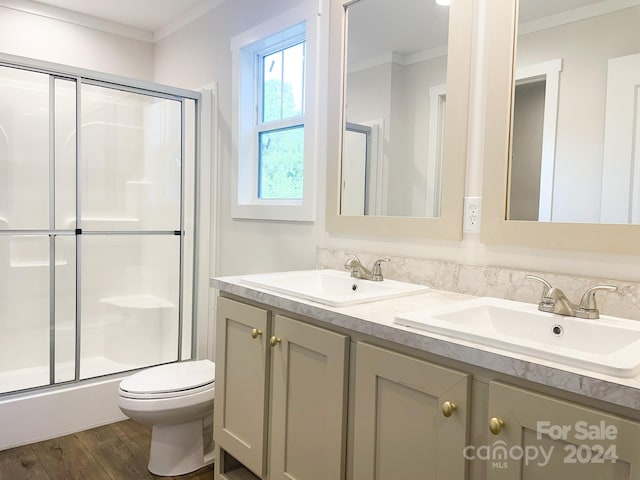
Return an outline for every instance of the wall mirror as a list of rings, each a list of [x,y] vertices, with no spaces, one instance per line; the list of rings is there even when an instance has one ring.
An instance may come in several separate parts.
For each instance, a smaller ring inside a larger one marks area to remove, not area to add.
[[[640,1],[558,0],[499,0],[488,5],[488,68],[487,123],[485,144],[484,211],[483,240],[487,242],[626,253],[639,253],[640,195],[640,133],[638,118],[640,109],[640,28]]]
[[[329,231],[454,239],[460,239],[466,145],[468,113],[470,46],[471,42],[472,0],[453,0],[450,6],[437,5],[435,0],[363,0],[351,1],[331,0],[331,30],[328,144],[329,150],[327,222]]]

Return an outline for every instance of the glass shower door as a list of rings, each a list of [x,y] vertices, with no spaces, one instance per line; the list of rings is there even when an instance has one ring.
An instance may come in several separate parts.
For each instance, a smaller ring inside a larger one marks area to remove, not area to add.
[[[132,89],[115,89],[101,84],[83,83],[81,92],[82,104],[78,218],[80,263],[80,307],[81,317],[79,378],[88,378],[178,360],[181,318],[183,230],[183,105],[180,99],[151,95]]]
[[[187,91],[187,97],[171,93],[179,90],[149,85],[150,90],[39,68],[0,63],[0,394],[81,380],[191,358],[194,350],[193,301],[197,117],[197,96]]]
[[[56,184],[56,178],[75,170],[75,145],[73,141],[75,125],[75,80],[0,65],[0,393],[63,382],[73,378],[75,334],[75,251],[72,227],[63,225],[59,218],[74,217],[75,194],[74,182]],[[66,150],[66,154],[56,158],[56,153]]]

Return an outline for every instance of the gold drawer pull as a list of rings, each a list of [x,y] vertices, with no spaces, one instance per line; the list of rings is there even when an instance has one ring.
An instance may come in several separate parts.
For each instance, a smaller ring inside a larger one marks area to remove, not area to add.
[[[454,403],[449,401],[445,401],[442,405],[442,414],[447,418],[452,416],[453,414],[457,409],[457,405]]]
[[[255,339],[262,335],[263,332],[261,330],[254,328],[253,328],[251,332],[251,335],[253,339]]]
[[[274,336],[272,336],[270,340],[270,344],[273,348],[281,342],[281,338]]]
[[[489,422],[489,428],[490,432],[494,435],[498,435],[501,431],[505,424],[505,422],[500,418],[496,417],[492,417]]]

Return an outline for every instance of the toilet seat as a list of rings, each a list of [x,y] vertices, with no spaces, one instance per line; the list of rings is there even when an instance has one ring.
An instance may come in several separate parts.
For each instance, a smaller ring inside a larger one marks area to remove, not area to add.
[[[215,364],[209,360],[200,360],[160,365],[134,374],[126,378],[120,383],[119,394],[123,397],[134,399],[151,399],[172,398],[195,394],[215,388]]]

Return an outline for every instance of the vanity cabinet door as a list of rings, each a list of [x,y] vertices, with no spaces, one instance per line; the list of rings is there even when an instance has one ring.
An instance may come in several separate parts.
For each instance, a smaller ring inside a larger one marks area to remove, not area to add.
[[[348,337],[276,314],[271,340],[272,358],[272,372],[270,460],[270,480],[339,480],[344,478],[344,467],[346,427],[346,396]]]
[[[214,440],[245,466],[262,478],[265,473],[265,457],[268,383],[267,379],[269,364],[268,351],[270,311],[220,297],[217,305],[216,376],[216,385],[214,415]]]
[[[355,376],[355,396],[353,404],[353,423],[352,476],[354,480],[461,480],[466,478],[466,462],[462,453],[467,441],[469,409],[469,375],[384,349],[359,342],[356,347]]]
[[[487,480],[548,479],[612,480],[640,479],[640,423],[611,414],[533,392],[491,381],[489,388],[489,416],[492,421],[487,448],[481,455],[489,457],[487,461]],[[481,452],[468,452],[476,455]]]

